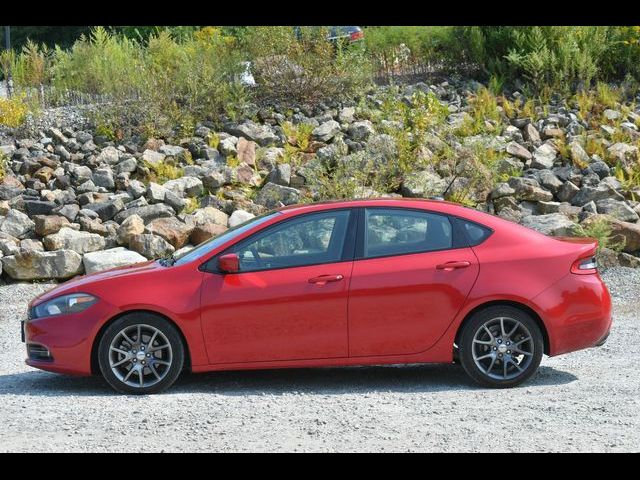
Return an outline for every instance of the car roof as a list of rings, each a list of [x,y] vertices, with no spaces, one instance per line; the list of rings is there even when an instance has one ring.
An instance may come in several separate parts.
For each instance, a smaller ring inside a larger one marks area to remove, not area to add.
[[[283,213],[294,215],[307,212],[341,208],[374,207],[391,207],[414,208],[429,210],[438,212],[455,214],[455,211],[466,211],[477,212],[473,210],[455,203],[442,200],[413,198],[390,197],[383,197],[379,198],[355,199],[333,200],[313,203],[290,205],[277,209]]]

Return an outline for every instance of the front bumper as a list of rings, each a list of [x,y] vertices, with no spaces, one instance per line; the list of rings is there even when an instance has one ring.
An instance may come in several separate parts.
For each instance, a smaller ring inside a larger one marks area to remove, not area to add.
[[[104,321],[112,312],[108,305],[103,302],[98,302],[82,312],[66,315],[61,315],[34,319],[24,322],[22,334],[27,348],[27,355],[26,364],[36,368],[53,372],[77,375],[91,375],[91,356],[94,339]],[[48,356],[43,353],[45,350],[49,352]]]

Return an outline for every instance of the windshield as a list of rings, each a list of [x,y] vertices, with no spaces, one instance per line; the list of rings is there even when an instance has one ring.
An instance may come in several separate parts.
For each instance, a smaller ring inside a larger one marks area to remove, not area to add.
[[[210,239],[191,250],[174,258],[174,265],[182,265],[202,257],[229,241],[239,236],[258,225],[263,223],[280,214],[280,212],[271,212],[260,216],[252,218],[245,222],[229,229],[217,236]]]

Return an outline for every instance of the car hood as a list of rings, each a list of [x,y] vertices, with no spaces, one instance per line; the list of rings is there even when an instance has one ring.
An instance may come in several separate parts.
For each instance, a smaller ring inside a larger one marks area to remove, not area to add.
[[[65,282],[60,284],[36,297],[29,303],[29,308],[40,303],[61,295],[84,291],[91,293],[90,285],[95,283],[131,275],[137,275],[160,269],[166,268],[161,265],[156,261],[150,261],[127,266],[119,267],[73,278]]]

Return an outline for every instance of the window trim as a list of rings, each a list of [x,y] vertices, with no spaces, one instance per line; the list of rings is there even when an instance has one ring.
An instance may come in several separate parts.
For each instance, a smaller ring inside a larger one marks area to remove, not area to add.
[[[357,208],[351,207],[337,208],[310,212],[288,218],[267,226],[240,240],[229,246],[202,264],[200,269],[205,272],[223,275],[235,275],[249,273],[254,273],[270,271],[331,264],[338,263],[350,262],[354,260],[356,240],[356,232],[358,215]],[[245,243],[249,243],[261,235],[266,235],[272,230],[282,228],[288,223],[301,220],[306,217],[319,215],[323,215],[341,211],[347,211],[348,213],[346,230],[342,248],[342,255],[339,260],[327,262],[320,262],[301,265],[275,267],[240,271],[231,273],[218,270],[217,265],[217,259],[221,256],[231,252],[232,249]]]
[[[452,216],[452,217],[457,225],[456,226],[459,231],[465,240],[468,247],[472,248],[481,245],[485,242],[495,233],[494,229],[483,224],[479,222],[465,218],[456,216]],[[463,224],[464,222],[474,224],[490,232],[482,241],[478,243],[474,243],[471,239]]]
[[[354,261],[369,260],[410,255],[456,250],[463,248],[469,248],[469,243],[466,236],[461,230],[455,216],[441,212],[437,212],[425,209],[410,207],[388,206],[374,206],[370,207],[359,207],[360,212],[358,218],[358,231]],[[364,253],[366,210],[397,210],[427,214],[443,216],[450,222],[452,231],[452,246],[447,248],[415,251],[367,257]]]

